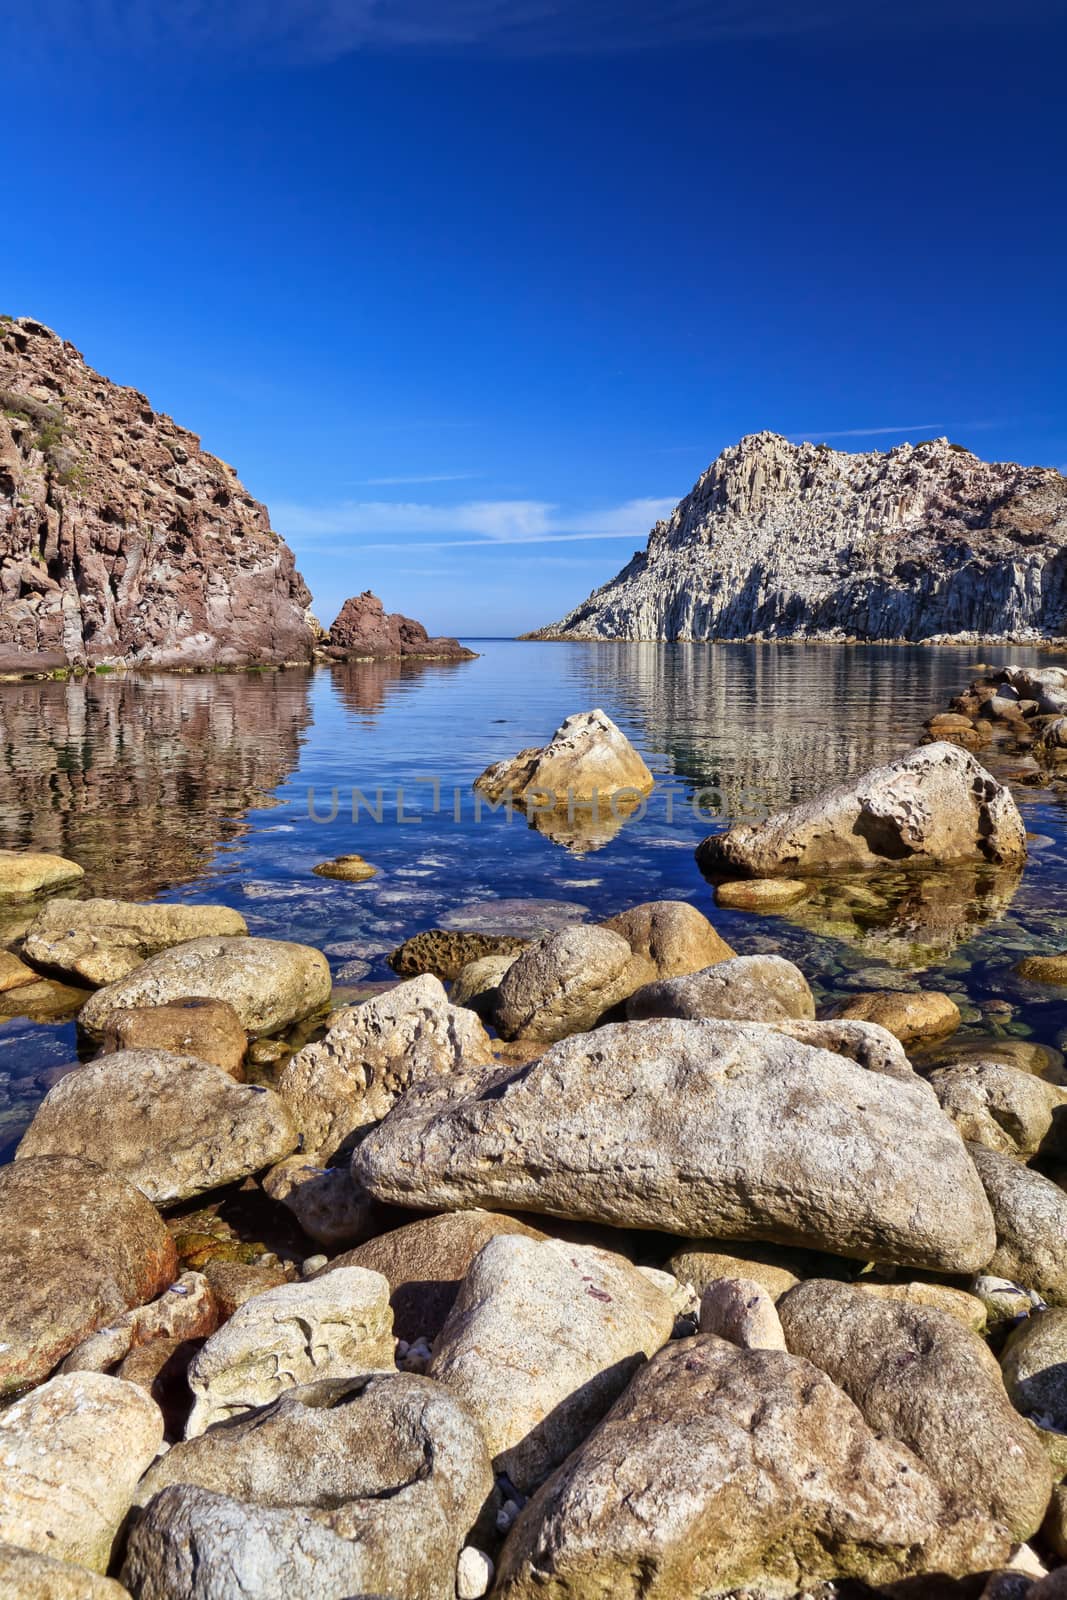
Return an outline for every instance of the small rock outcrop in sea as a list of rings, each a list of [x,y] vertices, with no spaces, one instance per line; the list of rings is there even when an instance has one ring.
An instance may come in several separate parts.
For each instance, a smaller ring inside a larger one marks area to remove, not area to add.
[[[634,746],[603,710],[598,708],[566,718],[545,747],[526,748],[513,757],[490,765],[475,781],[474,788],[494,804],[510,797],[511,803],[524,809],[565,810],[571,805],[598,801],[611,810],[624,803],[623,795],[634,805],[654,787],[654,778]]]
[[[309,612],[311,596],[282,537],[272,530],[267,509],[250,496],[231,467],[202,449],[199,438],[155,410],[143,393],[115,384],[89,367],[75,347],[36,321],[0,319],[0,671],[26,672],[108,664],[187,668],[308,661],[320,630]]]
[[[1067,479],[1054,469],[987,462],[943,438],[881,452],[850,454],[761,431],[726,449],[620,573],[560,621],[529,636],[537,638],[700,640],[787,637],[871,641],[1003,638],[1022,640],[1067,634]]]
[[[975,860],[1002,866],[1022,861],[1026,855],[1025,826],[1009,790],[995,780],[969,753],[943,742],[920,747],[901,760],[871,771],[823,795],[755,824],[740,824],[704,840],[697,850],[698,863],[705,874],[730,878],[745,876],[757,879],[871,871],[900,866],[928,868]]]
[[[430,637],[422,624],[399,613],[385,613],[382,601],[369,590],[347,600],[331,626],[323,653],[332,659],[399,659],[412,658],[454,660],[475,658],[475,654],[450,637]]]

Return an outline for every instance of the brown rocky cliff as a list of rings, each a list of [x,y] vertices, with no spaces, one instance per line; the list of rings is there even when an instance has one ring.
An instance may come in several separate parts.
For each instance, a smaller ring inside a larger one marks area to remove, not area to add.
[[[232,468],[202,449],[198,438],[154,409],[139,391],[116,385],[91,369],[73,346],[36,321],[0,319],[0,671],[32,671],[72,665],[119,664],[191,668],[309,660],[319,631],[309,612],[311,598],[285,542],[271,530],[267,509],[248,494]]]
[[[399,613],[386,613],[381,600],[370,591],[348,598],[330,629],[326,654],[335,659],[367,658],[376,659],[412,658],[433,659],[474,659],[474,653],[461,646],[456,639],[448,637],[431,638],[422,624]]]

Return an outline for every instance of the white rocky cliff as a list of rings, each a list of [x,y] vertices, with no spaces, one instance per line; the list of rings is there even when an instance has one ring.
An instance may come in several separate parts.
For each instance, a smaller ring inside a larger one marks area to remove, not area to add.
[[[951,635],[1019,640],[1067,634],[1067,479],[1054,469],[987,462],[943,438],[888,451],[850,454],[761,432],[725,450],[621,572],[560,621],[531,635],[540,638],[691,640],[793,637],[916,641]]]

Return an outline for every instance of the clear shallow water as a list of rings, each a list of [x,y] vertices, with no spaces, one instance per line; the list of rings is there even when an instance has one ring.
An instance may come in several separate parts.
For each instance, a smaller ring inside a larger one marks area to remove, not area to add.
[[[597,919],[651,897],[685,898],[704,909],[739,952],[777,950],[800,963],[821,997],[857,988],[921,986],[949,990],[965,1008],[966,1032],[1055,1043],[1067,1026],[1067,992],[1020,983],[1010,970],[1024,952],[1067,950],[1067,793],[1021,785],[1015,790],[1030,829],[1041,836],[1023,875],[972,871],[918,881],[910,875],[825,889],[785,918],[718,911],[692,857],[704,834],[809,796],[917,744],[923,721],[970,681],[976,661],[1059,661],[1029,651],[813,646],[570,645],[472,641],[481,658],[459,664],[358,664],[276,674],[114,677],[0,685],[0,844],[56,850],[87,867],[86,894],[224,902],[240,909],[254,934],[304,940],[328,951],[340,988],[391,977],[384,956],[412,932],[442,923],[526,928],[533,913],[485,905],[498,900],[563,900]],[[476,815],[471,783],[489,762],[545,741],[565,715],[600,704],[634,740],[658,778],[645,814],[550,834],[501,813]],[[0,997],[0,1158],[9,1153],[43,1091],[40,1075],[78,1051],[73,1021],[44,1023],[10,1015],[19,1002],[17,990]],[[380,868],[372,882],[353,886],[313,877],[316,862],[355,850]],[[14,940],[30,915],[22,907],[5,912],[4,943]],[[353,821],[352,789],[367,797]]]

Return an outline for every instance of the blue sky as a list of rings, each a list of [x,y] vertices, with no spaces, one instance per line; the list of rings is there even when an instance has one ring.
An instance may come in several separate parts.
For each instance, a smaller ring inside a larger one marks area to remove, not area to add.
[[[347,595],[368,587],[439,632],[500,635],[553,620],[617,570],[723,446],[760,427],[862,449],[944,432],[986,456],[1067,465],[1063,64],[1067,22],[1055,0],[867,0],[678,0],[233,0],[40,0],[10,10],[19,68],[6,74],[0,311],[37,316],[69,338],[107,375],[140,388],[234,465],[293,546],[327,624]]]

